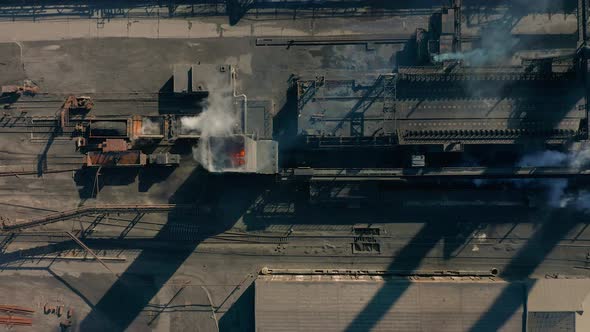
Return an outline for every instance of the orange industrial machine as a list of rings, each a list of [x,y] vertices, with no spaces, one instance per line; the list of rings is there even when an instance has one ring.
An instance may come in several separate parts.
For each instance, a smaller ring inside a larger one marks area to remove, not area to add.
[[[122,151],[110,152],[94,151],[88,152],[84,157],[83,164],[87,167],[132,167],[145,166],[147,163],[147,155],[146,155],[140,151],[134,150]]]
[[[168,122],[166,118],[162,116],[146,116],[134,115],[131,119],[131,130],[129,136],[131,140],[144,139],[163,139],[168,129]]]
[[[83,159],[83,165],[86,167],[103,167],[108,168],[131,167],[158,166],[172,167],[178,165],[180,162],[180,155],[168,153],[159,153],[147,155],[138,150],[116,151],[91,151],[86,153]]]
[[[3,97],[9,95],[28,95],[33,96],[37,94],[40,88],[30,80],[24,80],[22,85],[11,85],[1,86],[1,96]]]
[[[23,95],[33,96],[38,93],[39,89],[33,82],[29,80],[25,80],[22,85],[6,85],[0,87],[0,101],[1,103],[9,105],[15,102]]]
[[[78,114],[82,113],[84,115],[88,112],[93,108],[94,104],[91,97],[85,96],[80,96],[78,97],[71,95],[65,100],[60,113],[60,122],[62,129],[69,125],[70,117],[73,114]]]

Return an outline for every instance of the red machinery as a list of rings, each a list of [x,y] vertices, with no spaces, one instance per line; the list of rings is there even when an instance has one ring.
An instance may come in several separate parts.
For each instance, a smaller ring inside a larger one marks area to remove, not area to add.
[[[77,97],[72,95],[67,98],[62,106],[62,109],[60,113],[60,123],[62,128],[69,125],[70,115],[76,113],[81,113],[85,114],[93,108],[94,104],[91,97],[85,96],[81,96]]]
[[[4,97],[10,95],[26,95],[33,96],[38,93],[39,87],[30,80],[24,80],[22,85],[11,85],[1,86],[1,93],[0,97]]]

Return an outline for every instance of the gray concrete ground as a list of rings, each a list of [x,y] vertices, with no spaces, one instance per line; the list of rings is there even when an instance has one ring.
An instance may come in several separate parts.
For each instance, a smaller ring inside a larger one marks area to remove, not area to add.
[[[335,208],[301,206],[289,193],[292,187],[238,178],[221,179],[204,175],[188,154],[183,165],[167,174],[131,173],[105,175],[99,195],[88,195],[94,180],[74,171],[50,174],[0,177],[0,204],[3,218],[24,219],[95,203],[142,204],[181,203],[204,198],[197,216],[158,214],[145,215],[121,242],[114,242],[134,215],[110,215],[84,240],[102,256],[120,258],[106,263],[118,277],[93,260],[80,261],[81,251],[62,234],[66,231],[86,229],[95,220],[93,216],[46,225],[30,231],[56,232],[52,234],[21,234],[0,251],[0,302],[36,308],[34,330],[57,331],[60,318],[41,312],[45,303],[74,308],[74,331],[184,331],[253,331],[253,296],[251,285],[261,268],[358,269],[405,271],[461,270],[486,271],[496,267],[504,278],[544,277],[548,275],[588,276],[589,233],[583,211],[562,211],[531,204],[522,191],[474,189],[393,190],[384,194],[375,208],[352,205]],[[172,76],[172,66],[177,63],[236,64],[239,75],[239,90],[253,99],[272,99],[278,113],[285,102],[287,84],[291,75],[341,75],[363,71],[389,72],[397,65],[396,52],[403,50],[404,44],[363,45],[271,47],[256,46],[256,37],[283,37],[352,36],[364,38],[391,34],[409,36],[419,27],[426,27],[428,16],[254,21],[246,19],[231,28],[217,18],[181,20],[113,20],[100,27],[92,20],[23,22],[0,22],[0,85],[31,79],[40,85],[41,95],[21,98],[8,114],[54,115],[67,94],[86,94],[96,98],[96,115],[158,114],[158,92]],[[80,161],[71,140],[55,140],[48,148],[42,134],[32,141],[30,132],[13,133],[0,128],[0,165],[36,164],[38,155],[47,148],[48,167]],[[577,29],[573,14],[535,15],[522,18],[515,31],[522,34],[571,33]],[[352,225],[369,224],[381,226],[381,255],[357,255],[352,253]],[[566,44],[554,48],[570,50],[576,45]],[[469,32],[477,33],[477,23],[471,23]],[[231,241],[236,232],[248,237]],[[531,192],[540,202],[544,193]],[[252,236],[272,236],[269,241]],[[71,156],[65,162],[59,156]]]

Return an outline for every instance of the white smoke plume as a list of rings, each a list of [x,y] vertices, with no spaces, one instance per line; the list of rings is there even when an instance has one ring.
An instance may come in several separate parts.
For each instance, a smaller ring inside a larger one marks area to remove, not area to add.
[[[142,126],[141,131],[143,135],[157,135],[161,134],[161,125],[158,121],[153,121],[146,117],[145,116],[142,120]]]
[[[458,52],[437,54],[433,56],[433,62],[439,62],[455,60],[462,60],[466,65],[475,66],[482,66],[497,63],[505,60],[510,57],[512,48],[517,44],[517,40],[509,37],[508,39],[498,43],[497,45],[491,45],[487,47],[486,46],[468,51],[464,52]],[[493,44],[493,41],[488,41],[487,43]]]
[[[566,190],[568,186],[568,179],[546,179],[544,180],[539,180],[538,183],[543,187],[547,188],[547,202],[550,207],[562,208],[567,206],[566,195]]]
[[[193,155],[194,159],[207,169],[211,171],[207,158],[207,148],[211,137],[228,137],[238,132],[239,116],[234,105],[234,100],[231,87],[215,81],[210,81],[207,86],[210,93],[202,105],[203,110],[200,114],[181,118],[181,131],[185,134],[199,134],[199,144],[193,147]],[[221,151],[209,151],[212,153],[221,153]]]
[[[547,189],[548,206],[561,208],[566,207],[572,207],[579,210],[590,212],[590,193],[586,192],[572,193],[567,193],[568,179],[547,179],[545,180],[519,180],[515,183],[520,186],[539,186]],[[590,147],[583,146],[581,149],[573,151],[569,153],[564,153],[559,151],[549,150],[532,153],[524,156],[516,165],[520,167],[560,167],[583,168],[590,165]]]
[[[565,166],[568,162],[568,155],[564,153],[558,151],[550,150],[544,151],[536,152],[523,156],[516,166],[523,167],[550,167]]]
[[[533,153],[523,156],[517,164],[520,167],[569,167],[578,169],[590,166],[590,146],[584,145],[579,148],[568,153],[552,150],[547,150]]]
[[[582,148],[576,151],[571,152],[568,156],[569,163],[570,167],[577,168],[582,168],[587,167],[590,163],[590,146],[583,146]]]
[[[505,15],[503,20],[490,24],[488,28],[481,31],[481,41],[479,47],[465,52],[445,53],[433,56],[433,62],[460,60],[467,65],[472,66],[498,65],[504,63],[512,58],[519,40],[513,37],[511,32],[512,26],[510,22],[517,22],[523,13],[528,13],[532,7],[536,11],[543,11],[559,7],[558,1],[544,0],[514,0]],[[578,209],[590,210],[590,203],[586,198],[590,198],[590,194],[579,193],[573,196],[566,193],[568,185],[567,179],[560,179],[534,180],[505,180],[499,182],[513,185],[519,188],[542,188],[546,190],[548,205],[552,207],[561,207],[572,206]],[[524,156],[516,165],[520,167],[566,167],[581,168],[590,165],[590,147],[571,153],[565,153],[551,150],[532,153]],[[505,82],[478,85],[471,82],[464,87],[472,97],[493,96],[500,96],[502,91],[505,87]],[[494,181],[477,179],[473,182],[478,187]],[[589,208],[581,208],[587,205]]]
[[[464,65],[473,67],[488,66],[501,66],[512,63],[512,59],[519,41],[518,39],[513,37],[510,24],[503,22],[490,23],[481,29],[480,34],[480,39],[477,45],[472,44],[473,48],[457,52],[437,54],[432,57],[432,62],[455,61],[461,61]],[[509,81],[496,80],[488,81],[470,81],[462,82],[466,94],[473,98],[495,98],[503,95],[504,90]],[[493,109],[494,104],[488,105],[489,109]]]
[[[192,133],[200,135],[201,139],[213,136],[229,136],[233,131],[236,121],[235,117],[228,112],[217,112],[206,109],[204,112],[196,116],[181,117],[181,125],[183,133]]]
[[[520,40],[513,37],[511,30],[520,19],[523,16],[532,12],[541,13],[558,12],[563,10],[563,0],[512,0],[507,7],[506,11],[501,19],[489,23],[488,27],[481,30],[481,42],[478,48],[463,52],[437,54],[433,58],[433,62],[439,62],[453,60],[462,60],[466,65],[476,66],[487,65],[501,62],[511,57],[514,49]]]
[[[590,213],[590,192],[586,191],[581,191],[579,194],[574,197],[570,197],[565,199],[568,204],[572,205],[577,209],[583,211],[587,213]]]
[[[554,208],[563,208],[568,207],[588,213],[590,213],[590,191],[578,191],[580,192],[567,191],[569,183],[567,179],[523,179],[501,180],[491,180],[475,179],[473,182],[476,187],[487,185],[501,184],[514,186],[523,189],[540,189],[545,192],[547,205]],[[579,169],[590,167],[590,146],[582,146],[582,147],[569,153],[552,150],[538,151],[523,156],[516,164],[517,167],[569,167]]]
[[[501,27],[497,28],[492,28],[482,34],[480,47],[469,51],[452,53],[445,53],[436,55],[432,58],[435,62],[439,62],[451,60],[461,60],[466,64],[472,66],[480,66],[499,63],[504,61],[511,57],[513,52],[514,47],[518,44],[518,39],[513,37],[509,30],[506,30]]]

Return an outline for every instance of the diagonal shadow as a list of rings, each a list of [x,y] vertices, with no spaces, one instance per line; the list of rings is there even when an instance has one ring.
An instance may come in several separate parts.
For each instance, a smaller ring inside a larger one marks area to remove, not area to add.
[[[51,132],[46,144],[41,152],[38,156],[37,165],[37,176],[40,177],[42,176],[46,169],[47,159],[47,155],[49,150],[53,144],[60,131],[60,127],[56,124],[54,127],[52,132]]]
[[[538,228],[526,244],[512,259],[500,275],[501,277],[530,276],[534,271],[545,259],[557,244],[573,227],[576,223],[576,217],[566,212],[564,216],[559,213],[553,213],[548,216],[548,220],[542,224]],[[471,332],[482,331],[497,331],[502,327],[526,300],[525,296],[522,303],[507,300],[513,297],[509,288],[505,288],[502,292],[495,300],[491,307],[479,319],[470,329]]]
[[[132,324],[157,293],[167,283],[203,240],[214,234],[220,233],[230,228],[266,185],[266,181],[251,175],[243,176],[233,175],[215,176],[196,169],[172,196],[168,202],[176,204],[194,204],[202,206],[214,206],[212,215],[180,216],[180,211],[172,211],[168,216],[168,220],[156,236],[157,240],[173,242],[176,236],[187,236],[176,233],[198,229],[189,241],[185,241],[172,255],[168,254],[163,257],[157,251],[143,250],[139,255],[119,277],[80,324],[80,331],[124,331]]]
[[[463,248],[468,245],[470,240],[468,239],[473,233],[479,229],[484,227],[486,225],[482,223],[470,222],[456,222],[456,223],[449,225],[445,232],[444,236],[443,257],[446,261],[450,259],[457,255],[456,251]]]
[[[422,261],[444,236],[449,224],[435,221],[430,221],[423,227],[396,256],[392,263],[388,267],[388,271],[414,271],[419,267]],[[349,332],[356,331],[366,331],[371,330],[404,293],[410,285],[410,283],[394,283],[388,278],[385,283],[366,306],[347,327],[345,331]]]
[[[383,95],[384,89],[385,80],[385,76],[380,75],[374,82],[372,85],[367,88],[364,94],[360,97],[356,103],[351,109],[341,120],[335,127],[332,131],[332,134],[335,134],[337,130],[342,129],[346,121],[352,121],[355,116],[363,116],[366,111],[373,105],[375,101]]]
[[[547,221],[539,226],[528,242],[510,262],[505,268],[501,275],[502,277],[529,276],[543,261],[555,246],[572,228],[576,223],[576,219],[569,213],[558,211],[549,215]],[[440,223],[430,222],[424,226],[416,236],[397,254],[395,259],[388,267],[388,271],[415,271],[429,252],[437,243],[441,239],[446,238],[453,228],[447,223]],[[396,283],[386,282],[379,291],[347,327],[346,331],[364,331],[373,329],[391,307],[400,299],[411,283]],[[512,288],[506,288],[494,302],[494,303],[470,330],[472,331],[495,331],[502,327],[513,315],[524,302],[511,300],[514,296]],[[469,225],[470,230],[476,230],[478,225]]]
[[[94,307],[92,303],[82,292],[72,285],[64,278],[60,276],[56,273],[49,267],[48,266],[47,270],[50,275],[60,282],[71,291],[75,294],[87,304],[90,308]]]
[[[513,259],[504,272],[506,276],[511,274],[530,275],[534,270],[545,258],[557,243],[569,230],[573,224],[573,219],[569,219],[565,222],[559,223],[559,218],[553,218],[546,223],[542,224],[522,251]],[[406,290],[409,285],[393,285],[389,283],[385,283],[381,290],[375,295],[363,310],[346,329],[347,331],[358,330],[371,330],[383,316],[398,300]],[[471,331],[495,331],[511,316],[521,303],[510,301],[506,301],[508,296],[514,297],[506,292],[501,297],[481,319]],[[417,268],[430,249],[419,245],[421,237],[426,236],[425,231],[434,226],[429,223],[413,238],[411,242],[398,253],[395,260],[389,265],[388,270],[398,270],[402,268],[413,270]],[[498,22],[512,27],[519,19],[518,15],[507,16],[504,22]],[[505,309],[502,302],[510,303],[514,308]],[[560,120],[562,115],[558,113],[552,121]],[[439,229],[433,229],[429,232],[442,233]],[[498,326],[490,328],[490,320]],[[451,248],[445,252],[445,257],[452,252]],[[408,257],[414,257],[414,260],[408,261]]]
[[[102,330],[123,331],[131,324],[149,302],[197,247],[200,242],[199,237],[188,245],[182,247],[173,255],[168,255],[165,264],[157,264],[157,278],[152,277],[147,271],[155,266],[149,262],[158,258],[146,250],[142,251],[126,270],[96,304],[93,309],[82,321],[80,325],[80,331],[98,331]],[[170,198],[170,202],[183,199],[177,193],[185,191],[184,187],[195,184],[194,182],[200,175],[194,171],[174,195]],[[170,233],[175,223],[173,210],[169,215],[168,220],[156,237],[160,238],[165,234]]]

